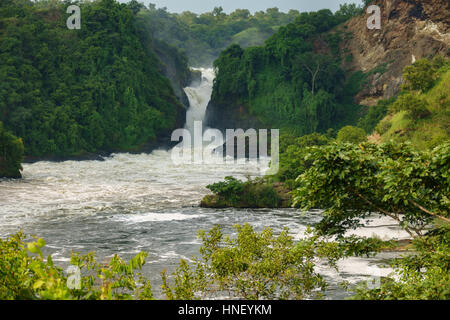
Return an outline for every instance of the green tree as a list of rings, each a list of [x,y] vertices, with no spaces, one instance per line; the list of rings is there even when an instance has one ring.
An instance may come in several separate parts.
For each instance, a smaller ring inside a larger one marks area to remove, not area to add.
[[[437,76],[436,72],[440,65],[441,61],[437,59],[433,61],[425,58],[417,61],[411,66],[406,66],[403,73],[403,77],[405,82],[403,85],[403,89],[408,90],[415,90],[425,92],[432,87]]]
[[[332,141],[324,135],[316,133],[315,133],[297,138],[287,143],[287,146],[283,146],[287,137],[283,136],[281,137],[280,158],[280,167],[276,177],[277,180],[285,183],[289,189],[294,189],[296,184],[295,181],[299,175],[309,168],[312,164],[312,161],[306,159],[308,154],[308,147],[326,145]]]
[[[320,233],[341,235],[348,230],[360,226],[360,220],[375,212],[392,218],[413,237],[422,237],[427,226],[435,219],[450,223],[449,201],[450,181],[448,174],[450,167],[450,144],[446,143],[430,151],[418,152],[409,145],[392,143],[380,145],[366,143],[358,146],[353,144],[332,144],[322,147],[311,147],[309,158],[313,160],[313,165],[297,178],[299,186],[294,192],[294,204],[306,210],[313,208],[324,208],[324,218],[316,227]]]
[[[342,142],[353,143],[357,144],[363,142],[367,140],[366,136],[366,132],[362,129],[357,127],[350,126],[346,126],[339,130],[339,131],[337,135],[337,141]]]
[[[235,226],[237,237],[233,238],[224,235],[220,227],[216,226],[209,231],[200,231],[199,236],[202,240],[202,246],[200,250],[201,258],[195,258],[191,267],[183,259],[173,276],[173,282],[169,281],[168,274],[162,272],[163,284],[162,288],[168,299],[190,299],[213,298],[219,296],[225,292],[231,292],[235,298],[258,300],[263,299],[305,299],[322,297],[326,284],[323,277],[314,270],[314,259],[318,257],[326,259],[333,265],[337,256],[338,249],[334,243],[318,241],[313,237],[302,239],[295,243],[286,228],[278,236],[274,235],[272,229],[266,228],[261,232],[257,232],[248,224]]]
[[[399,96],[396,101],[392,104],[391,111],[398,112],[404,110],[408,111],[413,119],[419,119],[427,117],[431,114],[427,107],[427,102],[421,97],[417,94],[408,92]]]
[[[144,264],[147,254],[142,252],[138,254],[127,263],[115,254],[108,263],[98,263],[94,254],[81,255],[73,253],[71,259],[71,265],[79,268],[80,274],[80,288],[68,288],[68,278],[62,269],[54,264],[51,254],[44,259],[42,250],[45,245],[45,241],[39,238],[32,242],[25,242],[26,236],[21,232],[4,239],[0,239],[0,300],[114,300],[137,299],[154,299],[149,281],[139,272]]]
[[[154,141],[155,137],[168,129],[180,126],[185,110],[177,98],[169,81],[161,71],[165,69],[157,54],[174,62],[174,77],[185,84],[189,75],[186,58],[176,49],[155,41],[152,37],[150,28],[139,23],[140,18],[147,9],[135,0],[125,6],[114,0],[102,0],[80,3],[85,23],[81,30],[75,32],[66,28],[65,23],[67,7],[63,1],[46,1],[12,0],[0,8],[0,119],[7,130],[24,139],[26,156],[66,156],[79,155],[86,152],[109,151],[125,151],[139,147],[145,142]],[[143,118],[147,119],[151,116],[153,120],[140,127]]]

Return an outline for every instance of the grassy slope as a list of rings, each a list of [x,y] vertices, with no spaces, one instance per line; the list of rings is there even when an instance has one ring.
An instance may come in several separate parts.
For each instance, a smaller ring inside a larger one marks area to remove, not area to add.
[[[407,112],[403,111],[387,116],[383,121],[390,123],[390,128],[382,136],[382,141],[385,142],[390,140],[394,140],[398,142],[403,142],[408,140],[419,148],[423,149],[435,146],[450,139],[450,67],[441,77],[433,88],[429,91],[421,95],[428,102],[428,108],[431,113],[431,116],[423,119],[413,120],[408,116]]]

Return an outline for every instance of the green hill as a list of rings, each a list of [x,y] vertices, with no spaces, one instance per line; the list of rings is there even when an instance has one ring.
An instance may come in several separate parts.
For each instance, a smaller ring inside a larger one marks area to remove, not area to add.
[[[335,27],[361,12],[361,8],[354,6],[344,6],[335,14],[328,10],[321,10],[317,12],[301,13],[294,22],[280,28],[275,34],[265,41],[264,46],[244,48],[235,44],[223,51],[214,63],[217,73],[211,101],[207,111],[207,121],[209,126],[217,128],[250,127],[271,127],[293,130],[298,136],[315,132],[325,132],[330,128],[338,129],[347,124],[356,123],[361,114],[362,107],[354,103],[354,97],[359,89],[360,78],[348,75],[342,68],[342,58],[339,47],[344,35],[338,32],[328,33]],[[322,49],[318,50],[318,43]]]
[[[26,155],[39,157],[56,156],[72,156],[103,151],[132,150],[154,142],[161,136],[166,137],[173,128],[183,126],[185,118],[185,109],[175,95],[170,82],[163,74],[163,67],[155,52],[156,46],[151,40],[151,32],[138,26],[133,6],[112,0],[102,0],[80,3],[82,17],[81,30],[69,30],[66,25],[67,15],[67,1],[2,0],[0,6],[0,118],[5,128],[24,140]],[[179,73],[188,74],[187,61],[180,58]],[[176,56],[179,52],[171,52]]]
[[[417,62],[412,66],[405,69],[404,75],[406,82],[402,91],[397,99],[390,105],[388,113],[384,119],[380,122],[376,128],[376,132],[381,134],[381,141],[386,142],[392,140],[399,142],[409,141],[414,145],[421,149],[432,148],[442,143],[450,140],[450,59],[444,60],[437,58],[433,60],[422,59]],[[418,79],[423,83],[417,84],[413,83]]]

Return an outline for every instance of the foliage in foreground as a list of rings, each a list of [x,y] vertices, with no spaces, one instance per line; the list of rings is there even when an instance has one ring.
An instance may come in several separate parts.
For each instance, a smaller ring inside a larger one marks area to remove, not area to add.
[[[440,299],[445,300],[450,300],[450,236],[448,224],[434,231],[429,236],[417,239],[413,243],[415,252],[396,259],[392,262],[392,267],[395,268],[395,276],[398,278],[390,277],[382,280],[380,288],[369,289],[365,286],[361,286],[356,290],[356,294],[352,299],[367,300],[426,300],[431,299],[436,300]]]
[[[170,277],[165,270],[162,274],[162,289],[167,299],[198,299],[226,297],[248,299],[321,299],[328,286],[323,276],[316,271],[317,264],[325,262],[331,267],[337,269],[336,261],[347,256],[369,255],[389,245],[378,239],[359,239],[353,236],[334,241],[319,236],[310,229],[305,237],[296,242],[285,228],[278,236],[269,227],[257,233],[249,224],[235,226],[238,235],[231,237],[223,234],[220,226],[215,226],[209,231],[200,231],[199,236],[202,240],[199,257],[194,258],[192,265],[182,259],[177,270]],[[0,299],[26,299],[30,300],[43,299],[90,299],[153,299],[152,289],[148,280],[139,272],[145,263],[147,253],[141,252],[127,263],[116,255],[108,262],[97,263],[93,252],[86,255],[72,254],[71,264],[80,268],[79,287],[68,287],[69,283],[76,285],[74,274],[67,276],[62,269],[54,265],[50,255],[45,260],[42,253],[45,242],[41,239],[26,244],[24,234],[19,233],[4,240],[0,239]],[[449,284],[449,227],[445,226],[414,242],[416,252],[394,260],[397,275],[384,279],[380,288],[370,289],[363,286],[356,288],[354,299],[450,299]]]
[[[134,298],[149,299],[153,298],[149,282],[139,273],[134,272],[141,269],[145,262],[146,253],[141,252],[127,263],[116,255],[106,264],[96,262],[94,254],[83,255],[73,254],[71,260],[72,265],[79,267],[80,271],[80,288],[69,289],[67,284],[69,279],[61,268],[54,264],[51,255],[44,259],[42,249],[46,242],[42,239],[26,243],[24,233],[19,233],[4,240],[0,239],[0,300],[26,300],[47,299],[56,300],[79,299],[83,300],[106,299],[130,299]]]
[[[315,227],[323,234],[343,235],[347,230],[361,226],[361,220],[376,212],[392,218],[413,237],[423,236],[425,228],[436,218],[448,223],[450,219],[450,174],[450,143],[443,144],[430,151],[418,152],[410,144],[386,144],[378,145],[367,143],[359,145],[334,143],[323,147],[310,147],[308,157],[313,159],[313,165],[296,179],[300,185],[294,192],[294,204],[306,210],[313,208],[323,208],[324,219]]]
[[[322,276],[315,271],[314,266],[318,258],[327,258],[333,266],[338,256],[336,243],[321,242],[310,236],[296,243],[285,228],[277,237],[269,227],[258,233],[249,225],[236,226],[237,237],[224,236],[219,226],[213,227],[209,232],[201,231],[199,235],[203,243],[200,252],[201,258],[196,258],[192,267],[183,259],[174,275],[174,285],[164,270],[162,274],[162,288],[168,299],[188,299],[205,298],[219,294],[250,299],[259,299],[268,298],[277,299],[321,297],[326,284]],[[83,256],[72,252],[71,265],[79,268],[79,288],[68,287],[68,283],[77,284],[60,268],[55,266],[51,256],[44,259],[42,249],[46,242],[42,239],[27,243],[23,234],[19,233],[4,240],[0,239],[0,299],[76,299],[83,300],[102,299],[153,299],[150,283],[139,271],[145,263],[147,253],[141,252],[127,263],[115,254],[108,263],[97,263],[93,252]]]
[[[174,274],[174,280],[172,285],[165,272],[162,273],[163,279],[163,289],[168,299],[187,299],[210,298],[228,296],[241,299],[297,299],[320,298],[327,286],[325,280],[314,268],[319,258],[326,258],[333,266],[338,255],[338,246],[334,243],[322,242],[313,237],[308,237],[295,243],[286,228],[276,237],[270,228],[266,228],[260,233],[254,231],[248,223],[242,226],[235,226],[237,233],[235,238],[225,237],[218,225],[208,232],[202,231],[198,234],[202,238],[203,244],[200,249],[201,257],[194,260],[193,266],[189,266],[186,261],[181,261],[180,265]]]

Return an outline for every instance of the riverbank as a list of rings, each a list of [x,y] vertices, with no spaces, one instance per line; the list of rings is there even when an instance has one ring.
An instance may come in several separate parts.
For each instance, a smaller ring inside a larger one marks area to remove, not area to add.
[[[168,134],[151,142],[148,142],[136,148],[132,149],[126,149],[104,150],[93,153],[88,152],[82,153],[76,155],[60,156],[56,155],[52,155],[40,157],[32,156],[25,156],[22,163],[31,164],[42,161],[54,162],[75,161],[104,161],[105,159],[110,157],[114,154],[126,153],[131,154],[150,154],[156,150],[169,150],[179,143],[170,141],[170,134]]]

